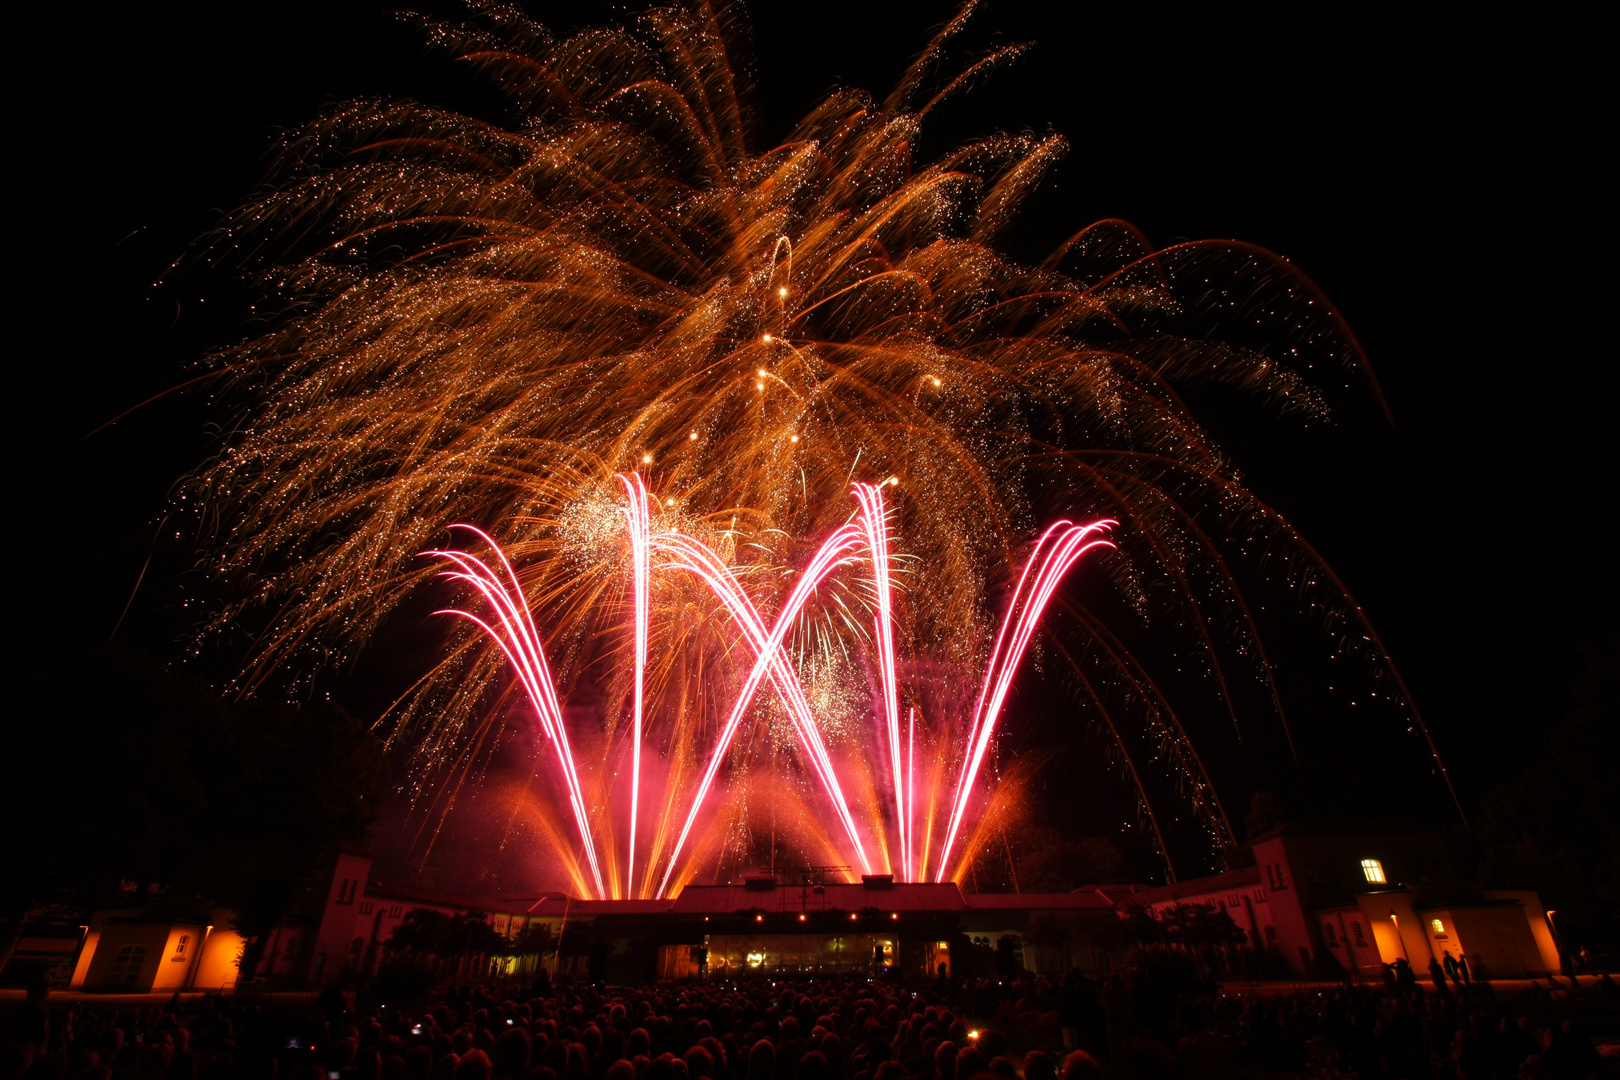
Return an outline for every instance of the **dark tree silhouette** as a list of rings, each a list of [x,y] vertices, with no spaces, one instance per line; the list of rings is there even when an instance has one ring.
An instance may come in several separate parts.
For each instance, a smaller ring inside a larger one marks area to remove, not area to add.
[[[4,816],[0,909],[5,959],[21,921],[35,905],[135,906],[154,893],[219,903],[239,912],[238,931],[259,934],[302,906],[315,905],[339,848],[364,843],[374,819],[383,766],[382,750],[362,722],[335,705],[300,708],[263,701],[229,702],[203,682],[174,676],[153,660],[117,651],[103,651],[25,669],[18,680],[15,721],[8,726],[5,757],[26,767],[7,770],[0,809]]]
[[[1556,909],[1561,950],[1574,955],[1582,948],[1610,951],[1620,945],[1620,800],[1616,797],[1615,762],[1620,761],[1620,635],[1613,635],[1600,647],[1590,648],[1573,688],[1574,707],[1566,719],[1554,727],[1539,758],[1520,776],[1485,795],[1478,838],[1482,851],[1480,878],[1489,886],[1538,889],[1546,906]]]

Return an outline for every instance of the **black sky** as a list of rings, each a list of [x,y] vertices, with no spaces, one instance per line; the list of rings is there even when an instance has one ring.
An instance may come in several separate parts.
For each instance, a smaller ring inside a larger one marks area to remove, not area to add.
[[[1366,395],[1343,397],[1334,425],[1309,429],[1241,405],[1214,401],[1206,414],[1260,495],[1285,512],[1342,575],[1385,638],[1468,801],[1518,768],[1563,704],[1579,644],[1607,633],[1615,607],[1613,407],[1604,375],[1616,358],[1600,253],[1613,239],[1611,202],[1600,203],[1598,158],[1613,121],[1599,116],[1601,32],[1582,15],[1538,7],[1535,22],[1483,22],[1401,9],[1031,4],[989,2],[978,12],[962,53],[1026,39],[1036,50],[940,115],[921,149],[927,155],[993,129],[1062,132],[1073,147],[1011,241],[1033,255],[1097,217],[1126,217],[1160,245],[1179,238],[1236,237],[1282,252],[1335,300],[1365,345],[1396,420],[1390,427]],[[12,325],[7,424],[17,465],[13,563],[18,615],[34,645],[72,652],[107,640],[151,551],[159,552],[119,634],[171,656],[187,619],[175,563],[156,542],[167,486],[208,451],[210,414],[196,394],[171,396],[86,439],[101,423],[186,377],[189,363],[243,333],[243,293],[224,276],[193,269],[154,289],[161,272],[255,182],[271,138],[328,102],[359,95],[408,96],[455,108],[489,111],[495,100],[472,76],[426,50],[383,4],[178,4],[106,14],[52,5],[16,43],[27,62],[13,108]],[[766,133],[777,137],[835,83],[885,91],[951,6],[838,3],[757,6],[752,18]],[[623,16],[623,6],[540,4],[530,9],[560,29]]]

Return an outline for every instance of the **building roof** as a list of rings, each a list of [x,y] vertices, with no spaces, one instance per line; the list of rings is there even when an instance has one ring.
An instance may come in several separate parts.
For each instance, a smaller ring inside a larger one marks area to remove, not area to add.
[[[963,897],[967,909],[974,911],[1004,910],[1039,911],[1113,910],[1119,899],[1094,888],[1081,891],[1061,893],[970,894]]]
[[[742,910],[793,914],[831,910],[855,912],[871,908],[890,913],[913,912],[940,913],[1110,910],[1130,895],[1144,895],[1138,886],[1093,886],[1067,893],[964,894],[955,883],[888,883],[880,879],[871,883],[839,883],[820,886],[758,882],[721,885],[688,885],[674,898],[626,900],[584,900],[556,892],[516,896],[479,897],[426,887],[373,881],[367,891],[367,897],[454,909],[497,912],[551,919],[621,915],[731,915]]]
[[[747,886],[743,885],[692,885],[683,889],[670,908],[672,914],[729,914],[744,910],[791,913],[833,909],[851,911],[873,908],[891,912],[914,911],[940,912],[965,910],[967,905],[959,888],[953,883],[898,883],[879,887],[861,884]]]
[[[399,900],[414,903],[464,910],[525,914],[535,905],[552,897],[561,898],[562,894],[556,893],[501,897],[479,897],[415,885],[391,882],[373,881],[367,886],[366,899]]]
[[[1249,866],[1206,877],[1188,880],[1136,893],[1123,898],[1129,904],[1151,905],[1175,901],[1187,897],[1199,896],[1246,888],[1260,884],[1260,871],[1258,866]]]
[[[561,894],[552,894],[535,901],[525,912],[533,917],[558,918],[571,917],[592,918],[604,914],[627,915],[657,915],[669,913],[674,901],[670,899],[583,900],[573,899]]]

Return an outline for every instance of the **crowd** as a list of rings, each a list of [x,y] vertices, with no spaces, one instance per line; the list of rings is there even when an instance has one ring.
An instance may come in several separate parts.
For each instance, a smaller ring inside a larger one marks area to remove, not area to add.
[[[1242,1064],[1263,1072],[1292,1072],[1327,1077],[1457,1078],[1461,1080],[1579,1080],[1620,1075],[1620,1058],[1603,1058],[1578,1010],[1553,1002],[1546,988],[1510,1002],[1499,1001],[1488,983],[1473,983],[1455,990],[1436,982],[1434,990],[1418,985],[1394,987],[1345,986],[1274,997],[1225,993],[1189,1007],[1195,1015],[1185,1018],[1173,1061],[1142,1061],[1164,1056],[1159,1046],[1127,1045],[1124,1064],[1137,1076],[1173,1075],[1175,1065],[1187,1073],[1215,1074],[1222,1063]],[[1615,1002],[1608,998],[1604,1013],[1613,1024]]]
[[[1291,1075],[1424,1078],[1581,1080],[1618,1075],[1576,1020],[1559,1020],[1542,1000],[1499,1002],[1486,984],[1429,990],[1414,983],[1316,990],[1277,998],[1213,991],[1164,995],[1118,975],[1099,984],[1074,973],[1064,980],[943,980],[922,986],[858,978],[612,988],[539,984],[522,992],[463,989],[408,1011],[330,989],[311,1002],[240,997],[206,999],[184,1014],[177,1008],[119,1008],[35,999],[8,1012],[0,1080],[1019,1080],[1100,1080],[1105,1076],[1155,1079]]]

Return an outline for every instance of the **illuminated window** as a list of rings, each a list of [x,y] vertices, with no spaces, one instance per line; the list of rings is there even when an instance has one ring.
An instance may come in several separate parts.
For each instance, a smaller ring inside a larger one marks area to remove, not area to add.
[[[1431,926],[1436,937],[1442,938],[1447,937],[1442,919],[1435,918],[1431,920]]]
[[[1384,870],[1380,861],[1376,859],[1362,859],[1361,866],[1368,883],[1381,884],[1388,883]]]

